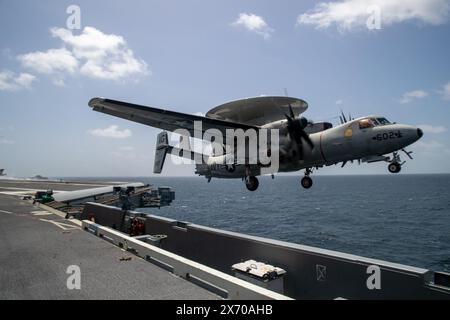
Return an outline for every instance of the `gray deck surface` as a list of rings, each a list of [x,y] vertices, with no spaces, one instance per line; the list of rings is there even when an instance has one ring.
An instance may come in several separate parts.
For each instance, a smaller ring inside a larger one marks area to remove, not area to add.
[[[216,295],[172,274],[80,229],[79,227],[57,215],[48,213],[17,197],[0,194],[0,299],[219,299]],[[66,272],[68,265],[78,265],[81,270],[81,290],[68,290],[66,284],[68,276]],[[125,257],[131,257],[131,261],[119,261]],[[58,226],[53,222],[64,223]]]

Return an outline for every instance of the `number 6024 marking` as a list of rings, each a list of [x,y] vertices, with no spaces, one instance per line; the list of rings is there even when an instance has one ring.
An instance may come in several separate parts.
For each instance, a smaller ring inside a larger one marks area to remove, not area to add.
[[[379,133],[371,139],[379,141],[392,139],[401,138],[402,138],[402,133],[399,131],[388,131],[390,132]]]

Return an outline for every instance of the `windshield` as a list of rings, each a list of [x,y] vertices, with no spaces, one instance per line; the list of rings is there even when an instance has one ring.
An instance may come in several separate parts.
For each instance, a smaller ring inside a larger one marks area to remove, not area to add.
[[[381,126],[382,125],[390,124],[390,122],[385,118],[377,118],[377,119]]]
[[[391,123],[385,118],[382,117],[378,118],[366,118],[359,121],[359,128],[362,129],[371,128],[377,126],[385,125]]]

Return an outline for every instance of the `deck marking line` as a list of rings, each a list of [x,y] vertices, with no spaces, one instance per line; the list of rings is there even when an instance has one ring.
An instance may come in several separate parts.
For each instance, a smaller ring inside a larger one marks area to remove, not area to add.
[[[46,211],[33,211],[30,213],[36,216],[41,216],[50,215],[53,213]]]
[[[51,223],[57,226],[63,230],[69,230],[80,229],[77,226],[71,225],[65,223],[59,222],[54,221],[45,219],[38,219],[42,221]]]

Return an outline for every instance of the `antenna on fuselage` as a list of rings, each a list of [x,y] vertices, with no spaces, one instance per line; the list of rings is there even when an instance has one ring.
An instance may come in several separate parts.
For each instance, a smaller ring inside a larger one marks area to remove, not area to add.
[[[341,110],[341,115],[339,117],[341,124],[344,124],[348,122],[349,121],[355,120],[354,119],[351,114],[350,112],[348,115],[348,120],[346,117],[342,109]]]
[[[340,120],[344,122],[341,123],[346,123],[347,122],[347,118],[346,118],[344,113],[341,108],[341,113],[342,119]]]

